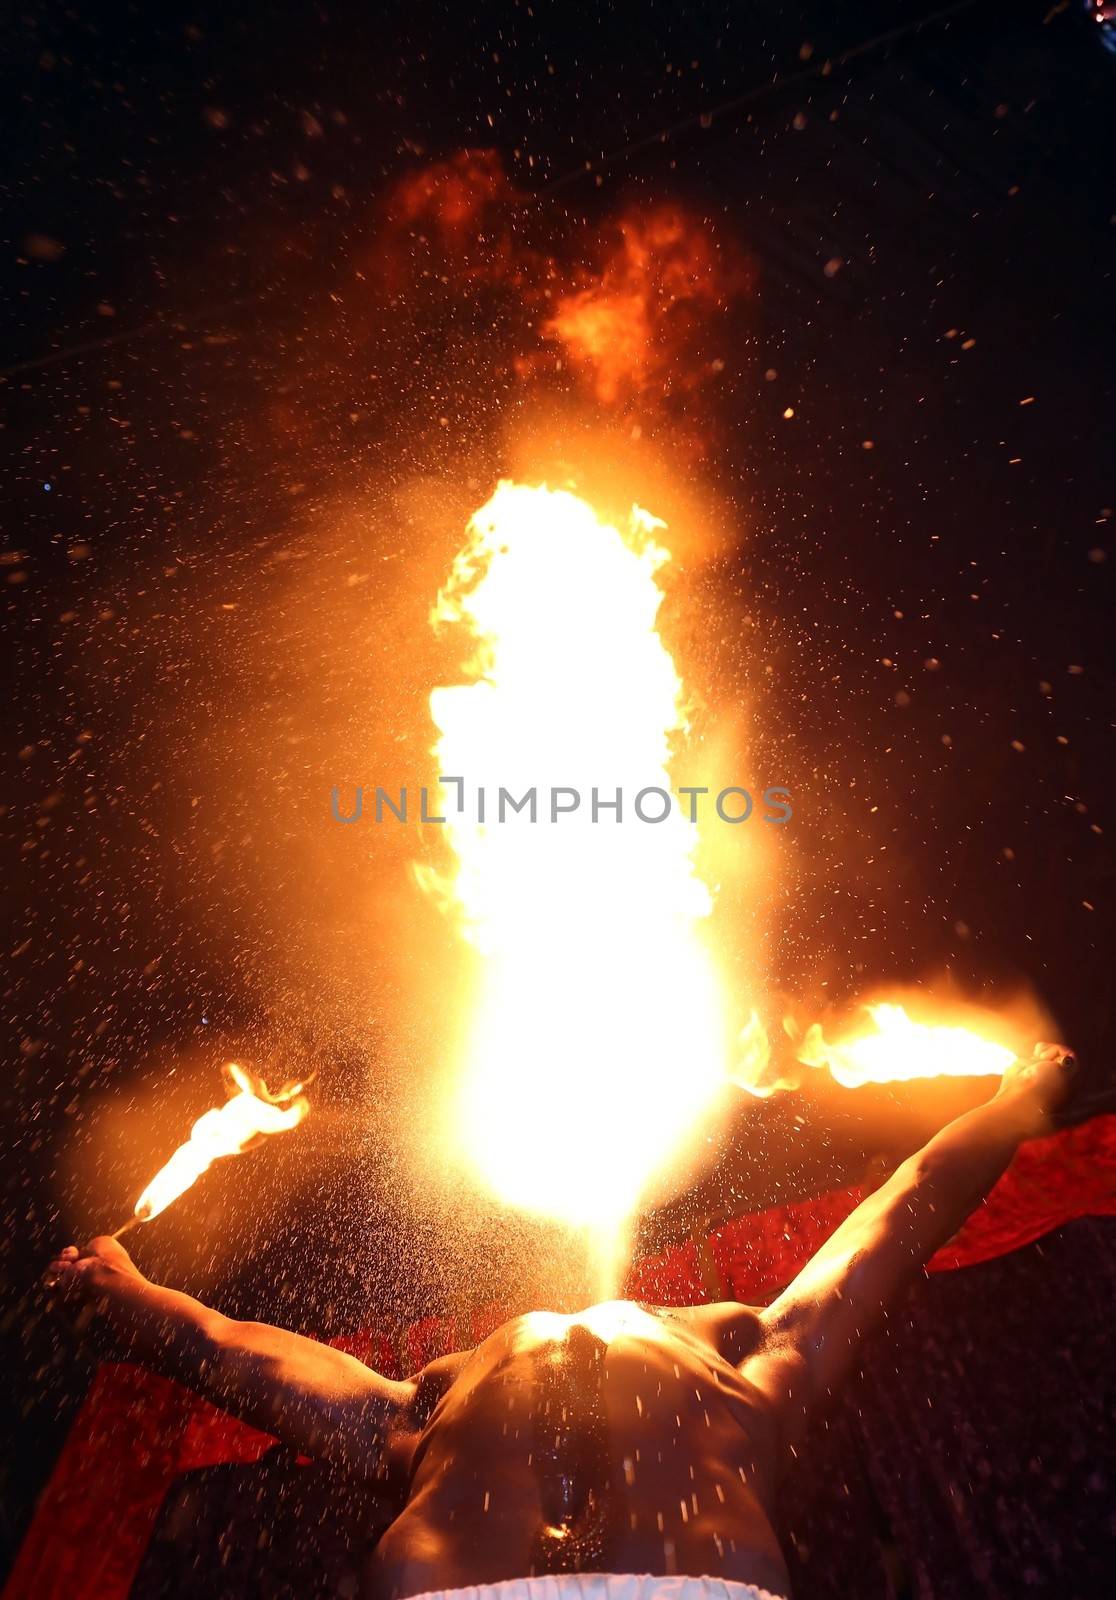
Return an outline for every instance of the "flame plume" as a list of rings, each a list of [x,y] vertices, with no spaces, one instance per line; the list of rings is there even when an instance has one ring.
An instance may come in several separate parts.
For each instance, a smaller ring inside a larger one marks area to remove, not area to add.
[[[149,1222],[188,1189],[217,1160],[247,1151],[271,1135],[296,1128],[310,1111],[302,1083],[289,1084],[272,1094],[262,1078],[254,1076],[238,1063],[229,1063],[222,1069],[231,1095],[224,1105],[207,1110],[194,1124],[189,1137],[175,1152],[145,1188],[135,1206],[134,1221]]]
[[[454,866],[437,885],[478,955],[479,979],[459,1070],[453,1137],[483,1186],[507,1204],[589,1229],[618,1230],[649,1182],[693,1133],[724,1080],[725,1033],[719,980],[699,932],[712,900],[693,863],[697,829],[677,807],[657,825],[605,810],[592,822],[590,791],[611,802],[621,788],[626,808],[644,786],[671,787],[668,766],[684,722],[680,676],[656,628],[662,593],[657,577],[670,558],[656,537],[664,524],[635,507],[623,532],[572,493],[505,482],[469,523],[468,538],[433,612],[435,626],[457,629],[472,649],[461,682],[431,695],[439,773],[463,775],[465,810],[457,816],[447,794],[446,831]],[[536,787],[539,820],[508,810],[502,823],[492,815],[500,786],[517,798]],[[552,821],[548,804],[552,784],[581,790],[581,809]],[[477,821],[475,790],[487,789],[488,821]]]

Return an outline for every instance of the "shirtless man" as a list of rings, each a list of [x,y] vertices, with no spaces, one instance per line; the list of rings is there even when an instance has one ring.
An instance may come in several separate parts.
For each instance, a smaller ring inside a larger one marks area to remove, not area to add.
[[[768,1309],[729,1303],[671,1311],[612,1301],[571,1317],[542,1312],[513,1319],[472,1351],[436,1360],[404,1382],[386,1380],[347,1354],[271,1326],[238,1322],[142,1277],[121,1245],[106,1237],[63,1252],[48,1273],[59,1293],[98,1305],[132,1355],[304,1453],[332,1460],[391,1497],[396,1513],[369,1560],[361,1593],[382,1600],[522,1580],[499,1594],[530,1600],[650,1600],[651,1595],[752,1597],[789,1592],[788,1572],[770,1523],[775,1486],[814,1414],[855,1366],[860,1344],[1002,1175],[1021,1142],[1085,1115],[1072,1057],[1053,1045],[1010,1067],[993,1099],[951,1122],[854,1211]]]

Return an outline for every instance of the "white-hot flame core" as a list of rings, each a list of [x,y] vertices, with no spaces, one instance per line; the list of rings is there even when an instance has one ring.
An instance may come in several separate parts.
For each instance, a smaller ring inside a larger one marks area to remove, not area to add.
[[[236,1092],[224,1105],[206,1111],[194,1124],[188,1140],[179,1147],[143,1191],[135,1207],[135,1216],[148,1222],[182,1194],[218,1159],[241,1153],[264,1137],[296,1128],[308,1113],[309,1105],[298,1083],[271,1095],[261,1079],[256,1079],[237,1063],[230,1063],[224,1070]]]
[[[693,1131],[725,1080],[725,1025],[719,981],[699,931],[712,897],[693,867],[697,830],[677,803],[663,822],[643,823],[630,812],[636,793],[651,786],[669,791],[672,745],[684,727],[681,681],[656,627],[662,596],[657,577],[669,557],[654,537],[663,524],[636,507],[623,533],[572,493],[504,482],[469,524],[468,538],[434,610],[434,624],[458,626],[474,645],[462,682],[431,695],[439,773],[466,779],[464,815],[454,814],[452,790],[445,793],[446,835],[456,864],[440,885],[481,959],[480,983],[460,1069],[454,1134],[468,1161],[490,1191],[507,1203],[572,1223],[607,1229],[619,1224]],[[532,787],[538,794],[537,822],[506,807],[503,822],[492,815],[501,786],[518,800]],[[551,820],[551,787],[580,790],[581,809]],[[604,802],[623,790],[624,818],[602,808],[592,821],[593,787]],[[477,821],[476,790],[486,789],[488,820]],[[651,795],[644,809],[657,816],[663,801]]]
[[[825,1040],[820,1024],[812,1024],[805,1033],[798,1057],[807,1066],[827,1067],[837,1082],[852,1089],[866,1084],[945,1076],[1002,1075],[1016,1054],[1004,1045],[963,1026],[915,1022],[901,1004],[883,1003],[866,1007],[874,1028],[833,1043]]]

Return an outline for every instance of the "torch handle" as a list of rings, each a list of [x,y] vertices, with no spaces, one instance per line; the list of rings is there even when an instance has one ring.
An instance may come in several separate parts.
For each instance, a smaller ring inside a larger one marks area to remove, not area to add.
[[[126,1234],[139,1225],[143,1219],[137,1215],[133,1215],[120,1227],[110,1236],[115,1240],[119,1240]]]

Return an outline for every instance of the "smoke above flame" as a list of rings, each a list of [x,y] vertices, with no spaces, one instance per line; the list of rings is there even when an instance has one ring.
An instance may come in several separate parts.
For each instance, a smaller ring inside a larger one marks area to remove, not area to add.
[[[133,1210],[136,1219],[145,1223],[157,1216],[196,1182],[216,1160],[243,1153],[274,1134],[295,1129],[305,1118],[310,1110],[303,1083],[291,1083],[272,1093],[264,1081],[234,1061],[222,1068],[230,1098],[222,1106],[209,1109],[194,1124],[189,1135],[144,1189]]]
[[[561,245],[554,247],[536,197],[519,190],[507,175],[499,151],[467,148],[405,174],[388,193],[378,246],[378,271],[397,294],[420,273],[425,283],[442,283],[449,297],[463,303],[483,288],[518,309],[519,348],[510,361],[521,382],[559,373],[599,406],[610,409],[639,405],[649,415],[670,395],[688,392],[723,370],[724,361],[706,347],[721,314],[754,287],[754,271],[737,243],[715,231],[711,221],[680,204],[630,205],[610,219],[571,230],[563,213]]]
[[[657,207],[623,216],[616,225],[619,239],[596,272],[579,272],[575,286],[557,296],[555,310],[543,326],[543,337],[562,345],[571,364],[601,404],[611,405],[669,387],[691,388],[722,366],[715,360],[702,361],[693,348],[702,326],[749,283],[740,261],[720,249],[707,226],[678,207]]]
[[[450,157],[409,174],[396,185],[392,197],[392,211],[405,223],[433,226],[449,239],[459,239],[468,231],[475,231],[487,210],[496,203],[505,201],[512,192],[497,151],[465,149]]]
[[[717,974],[700,932],[712,898],[693,865],[697,829],[675,811],[657,826],[637,827],[583,811],[557,819],[520,813],[495,826],[477,819],[471,797],[475,785],[520,796],[533,786],[568,785],[609,798],[654,784],[670,788],[669,764],[684,727],[682,683],[658,629],[662,573],[670,558],[659,540],[663,525],[637,506],[623,529],[603,520],[589,503],[566,490],[504,482],[474,517],[432,620],[463,641],[463,680],[431,694],[439,773],[465,776],[465,814],[448,817],[445,831],[454,863],[438,880],[427,874],[478,956],[477,981],[458,1072],[451,1136],[469,1168],[503,1202],[565,1222],[599,1228],[617,1227],[699,1124],[725,1079],[724,1009]]]

